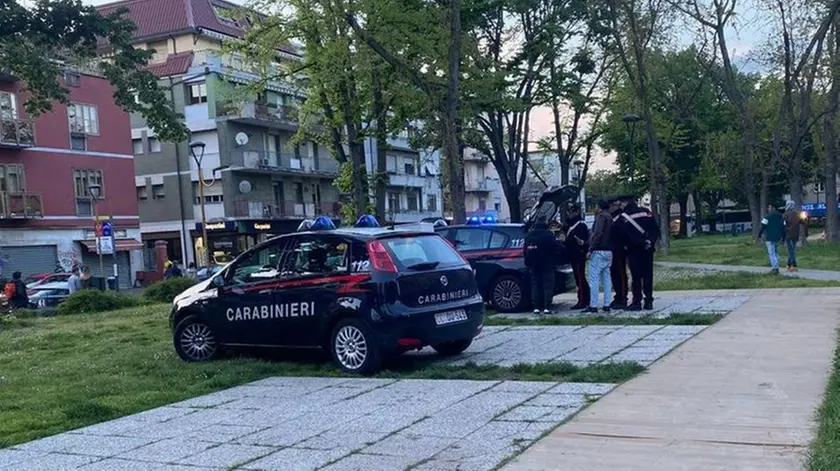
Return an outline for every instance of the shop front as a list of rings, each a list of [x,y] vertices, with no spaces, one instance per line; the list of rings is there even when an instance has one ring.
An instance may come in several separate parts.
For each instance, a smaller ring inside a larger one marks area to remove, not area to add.
[[[273,237],[293,232],[297,229],[301,221],[289,220],[247,220],[229,221],[208,222],[207,227],[207,235],[210,251],[214,264],[225,264],[246,250]],[[202,223],[196,223],[194,242],[197,258],[202,262],[197,265],[202,266],[206,265],[205,261],[206,255],[205,246],[202,240]]]

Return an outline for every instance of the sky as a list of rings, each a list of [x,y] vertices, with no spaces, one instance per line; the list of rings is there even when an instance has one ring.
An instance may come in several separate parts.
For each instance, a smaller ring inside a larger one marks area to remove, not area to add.
[[[754,72],[760,70],[760,66],[754,58],[764,39],[766,26],[752,0],[747,0],[739,3],[739,7],[736,13],[736,27],[730,29],[727,33],[727,39],[731,55],[738,66],[749,72]],[[532,112],[531,123],[532,134],[529,140],[536,141],[550,135],[553,128],[553,119],[549,109],[541,108]],[[696,33],[699,29],[695,24],[675,24],[673,29],[677,31],[675,40],[678,44],[687,46],[697,40]],[[601,169],[609,169],[614,168],[614,156],[599,153],[595,156],[591,165],[593,171]],[[90,5],[99,5],[113,2],[113,0],[83,0],[83,3]],[[245,0],[228,0],[234,3],[243,4]],[[26,5],[27,0],[18,0]]]

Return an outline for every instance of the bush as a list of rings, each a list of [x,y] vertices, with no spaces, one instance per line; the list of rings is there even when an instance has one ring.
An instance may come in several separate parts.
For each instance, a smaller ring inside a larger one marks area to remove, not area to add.
[[[58,306],[57,315],[69,315],[100,312],[133,307],[138,305],[139,301],[136,297],[115,293],[110,291],[88,290],[81,290],[71,295],[63,303]]]
[[[183,277],[176,277],[153,284],[144,291],[143,297],[150,302],[171,303],[176,296],[196,283],[195,279]]]

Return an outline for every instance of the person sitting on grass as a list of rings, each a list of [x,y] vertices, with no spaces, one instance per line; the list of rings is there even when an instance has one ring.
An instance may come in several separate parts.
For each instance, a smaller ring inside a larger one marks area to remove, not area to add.
[[[759,239],[764,235],[766,248],[768,253],[769,259],[771,266],[771,273],[778,274],[779,270],[777,246],[782,240],[784,233],[784,225],[781,213],[772,205],[768,205],[767,213],[761,221],[762,226],[759,232]]]

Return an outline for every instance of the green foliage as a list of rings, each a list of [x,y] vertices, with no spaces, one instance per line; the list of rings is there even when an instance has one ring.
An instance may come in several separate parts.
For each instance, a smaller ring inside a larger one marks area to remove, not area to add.
[[[134,307],[140,303],[138,298],[128,295],[107,291],[92,290],[88,289],[79,291],[69,296],[63,303],[58,306],[57,313],[59,316],[86,314],[120,309]]]
[[[143,291],[143,297],[147,302],[171,303],[176,296],[197,283],[194,279],[186,277],[176,277],[170,279],[161,281],[153,284]]]
[[[94,7],[83,5],[80,0],[37,0],[29,9],[14,1],[5,0],[0,3],[0,72],[8,73],[23,82],[29,95],[25,105],[27,114],[33,117],[51,111],[54,103],[68,103],[69,90],[59,81],[65,67],[97,68],[115,88],[114,97],[117,104],[125,110],[142,114],[161,140],[175,142],[186,139],[187,131],[182,116],[173,109],[155,75],[143,68],[151,57],[152,51],[136,49],[130,43],[136,25],[121,16],[125,10],[117,11],[105,17],[98,13]],[[104,49],[110,53],[108,60],[97,59]],[[135,102],[135,93],[141,103]]]

